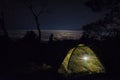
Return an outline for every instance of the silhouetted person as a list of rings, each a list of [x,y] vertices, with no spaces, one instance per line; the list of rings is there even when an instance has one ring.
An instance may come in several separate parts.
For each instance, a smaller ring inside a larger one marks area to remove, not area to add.
[[[49,41],[50,43],[53,42],[53,35],[52,33],[49,37]]]

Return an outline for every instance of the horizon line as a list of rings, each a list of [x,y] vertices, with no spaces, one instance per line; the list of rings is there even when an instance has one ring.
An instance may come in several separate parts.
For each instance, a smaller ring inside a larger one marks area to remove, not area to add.
[[[43,30],[71,30],[82,31],[82,29],[40,29]],[[27,31],[32,30],[38,30],[36,29],[7,29],[10,30],[29,30]]]

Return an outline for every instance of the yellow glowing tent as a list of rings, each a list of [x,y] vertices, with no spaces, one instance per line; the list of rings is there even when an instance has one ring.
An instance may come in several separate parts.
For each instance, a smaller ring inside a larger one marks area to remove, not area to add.
[[[79,74],[77,73],[82,74],[88,74],[97,73],[101,73],[105,72],[105,70],[103,66],[93,51],[88,47],[83,44],[79,44],[78,46],[71,49],[68,53],[60,66],[60,68],[58,70],[59,73],[64,74],[70,74],[74,73],[77,74],[75,73]]]

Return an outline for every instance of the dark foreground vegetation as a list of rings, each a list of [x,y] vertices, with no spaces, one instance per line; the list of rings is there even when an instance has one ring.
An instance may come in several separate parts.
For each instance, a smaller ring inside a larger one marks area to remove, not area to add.
[[[0,75],[1,79],[6,80],[49,80],[115,80],[119,78],[119,68],[120,68],[119,63],[120,57],[119,59],[120,50],[119,52],[120,46],[120,41],[119,43],[120,38],[118,37],[111,38],[107,38],[104,40],[97,40],[90,38],[82,38],[79,40],[68,40],[58,41],[54,41],[51,39],[47,42],[39,42],[37,38],[36,38],[31,35],[27,36],[25,36],[25,37],[21,39],[13,40],[11,38],[3,36],[0,36]],[[66,77],[59,74],[58,71],[57,71],[64,58],[69,50],[73,47],[81,43],[82,43],[83,43],[89,46],[96,54],[104,66],[106,70],[106,73],[102,74],[97,74],[81,76],[79,74],[73,76],[73,75]]]

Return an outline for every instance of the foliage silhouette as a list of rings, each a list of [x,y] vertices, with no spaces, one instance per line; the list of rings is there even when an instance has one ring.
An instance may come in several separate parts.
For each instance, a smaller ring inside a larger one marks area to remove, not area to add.
[[[120,21],[120,17],[119,19],[120,15],[120,5],[119,7],[120,1],[118,0],[110,0],[112,1],[106,0],[88,0],[86,3],[86,5],[92,9],[93,9],[94,12],[95,12],[97,8],[98,12],[99,11],[103,10],[104,11],[105,6],[107,10],[108,6],[110,10],[108,11],[107,12],[105,16],[104,15],[103,19],[101,19],[95,22],[88,24],[84,26],[83,25],[84,35],[82,36],[86,37],[91,38],[89,37],[93,38],[102,39],[109,37],[107,38],[112,37],[110,38],[118,36],[120,31],[120,26],[119,28],[120,24],[119,25]],[[95,8],[96,8],[95,11],[94,8]]]

